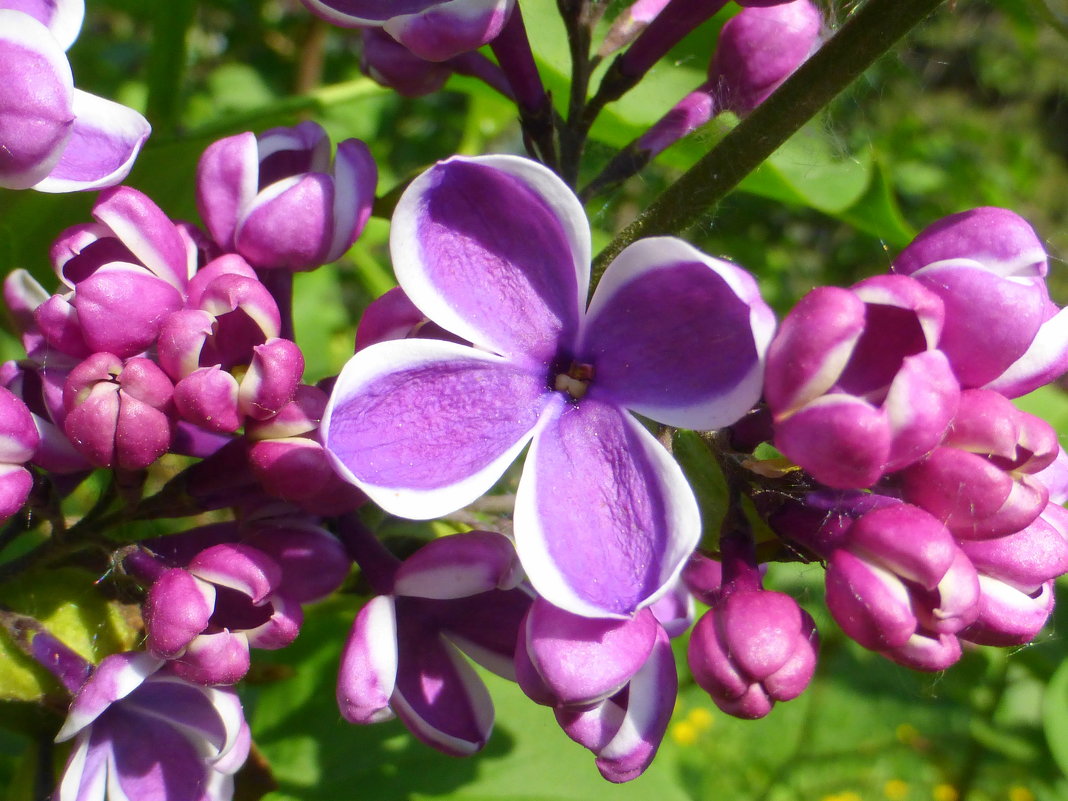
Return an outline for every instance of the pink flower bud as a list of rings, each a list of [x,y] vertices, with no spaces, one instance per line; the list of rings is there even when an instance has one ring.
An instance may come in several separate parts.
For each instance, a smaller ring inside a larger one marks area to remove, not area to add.
[[[353,138],[339,144],[333,166],[330,162],[330,144],[325,132],[317,123],[305,122],[293,128],[276,128],[258,136],[248,132],[215,142],[203,154],[197,172],[197,205],[214,239],[225,250],[239,253],[257,267],[308,270],[338,259],[354,242],[369,217],[378,173],[366,145]]]

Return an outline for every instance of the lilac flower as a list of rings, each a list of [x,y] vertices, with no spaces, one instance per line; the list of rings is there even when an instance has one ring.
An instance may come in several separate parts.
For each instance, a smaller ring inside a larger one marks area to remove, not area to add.
[[[323,419],[324,442],[339,472],[389,512],[412,518],[433,518],[464,506],[489,489],[530,442],[514,515],[517,550],[535,589],[551,603],[579,615],[624,617],[655,600],[673,584],[699,537],[700,521],[695,501],[679,467],[627,409],[669,425],[709,430],[733,422],[752,406],[761,392],[762,354],[775,322],[751,277],[738,267],[704,255],[679,239],[659,238],[635,242],[610,265],[587,311],[583,312],[589,274],[590,234],[581,206],[568,188],[548,169],[519,157],[495,156],[443,161],[414,181],[398,204],[390,234],[394,265],[401,287],[428,318],[475,347],[428,338],[381,342],[357,353],[340,374]]]
[[[419,57],[431,61],[441,61],[478,48],[496,38],[511,14],[515,0],[406,0],[401,3],[383,3],[378,0],[301,0],[312,12],[334,24],[346,27],[380,27]]]
[[[669,636],[653,612],[656,607],[643,609],[629,619],[593,619],[575,615],[555,607],[540,598],[535,600],[524,620],[516,650],[516,677],[524,692],[536,702],[553,707],[558,723],[569,737],[595,753],[597,767],[605,778],[616,783],[635,779],[650,765],[665,734],[677,694],[678,680]]]
[[[75,226],[64,231],[53,245],[50,253],[55,270],[69,291],[55,295],[35,308],[34,319],[47,343],[60,352],[83,359],[97,352],[109,352],[121,358],[135,356],[154,344],[166,315],[181,308],[188,279],[196,268],[197,251],[194,243],[146,195],[125,186],[103,192],[92,210],[96,223]]]
[[[937,349],[943,316],[941,299],[916,281],[900,276],[875,276],[847,289],[820,287],[807,294],[788,315],[768,351],[765,397],[775,420],[775,446],[826,486],[844,489],[872,486],[884,473],[899,470],[921,458],[939,444],[956,410],[961,391],[945,355]]]
[[[233,775],[247,758],[251,739],[239,700],[231,690],[193,685],[176,676],[169,666],[145,653],[123,653],[105,657],[76,695],[57,742],[76,738],[55,797],[56,801],[132,801],[143,799],[166,799],[170,801],[227,801],[233,796]]]
[[[1,0],[0,5],[0,186],[15,189],[33,188],[47,193],[97,189],[118,184],[129,172],[138,153],[151,130],[146,120],[134,110],[75,88],[65,51],[78,35],[84,13],[83,0],[60,0],[54,3]]]
[[[941,521],[960,539],[980,539],[1010,534],[1026,527],[1046,508],[1049,490],[1036,474],[1053,463],[1059,451],[1056,432],[1044,420],[1019,410],[1006,398],[993,390],[973,389],[961,393],[959,409],[943,442],[926,458],[902,471],[895,479],[905,500],[923,508]]]
[[[372,723],[399,717],[419,740],[446,753],[466,756],[479,750],[488,739],[493,721],[493,707],[487,690],[460,652],[499,675],[514,680],[513,656],[520,623],[530,604],[530,597],[517,586],[522,575],[512,544],[501,534],[475,530],[430,542],[402,563],[398,563],[364,530],[344,540],[373,587],[379,592],[357,615],[343,651],[336,695],[343,718],[355,723]]]
[[[241,543],[224,543],[209,547],[198,553],[186,566],[160,570],[146,597],[144,612],[148,650],[155,656],[174,660],[173,672],[187,680],[200,684],[231,684],[242,678],[249,668],[249,648],[278,649],[290,644],[297,635],[302,621],[302,612],[298,602],[284,593],[282,587],[283,573],[277,562],[261,549]],[[147,574],[153,569],[142,559],[127,561],[135,569]]]
[[[202,218],[215,241],[226,251],[239,253],[257,268],[309,270],[339,259],[360,234],[370,214],[378,172],[365,144],[353,138],[340,142],[332,165],[328,134],[316,123],[308,121],[291,128],[276,128],[259,135],[245,133],[219,140],[206,149],[199,162],[197,172],[197,202]]]
[[[945,327],[938,348],[947,354],[962,386],[992,388],[1010,397],[1020,396],[1053,380],[1068,369],[1068,311],[1062,311],[1050,300],[1045,281],[1049,263],[1042,243],[1028,222],[1006,209],[983,207],[947,217],[927,227],[894,261],[893,271],[913,277],[941,297],[945,304]]]

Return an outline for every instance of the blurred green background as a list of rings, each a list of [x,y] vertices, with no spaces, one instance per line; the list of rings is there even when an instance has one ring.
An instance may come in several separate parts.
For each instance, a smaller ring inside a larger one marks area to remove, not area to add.
[[[295,646],[277,653],[258,652],[253,678],[243,692],[256,741],[277,782],[270,801],[584,799],[870,801],[1020,801],[1068,799],[1068,610],[1062,610],[1032,645],[1010,650],[976,649],[945,674],[921,675],[897,667],[843,639],[822,608],[819,567],[774,566],[768,585],[794,593],[821,624],[823,643],[819,673],[809,692],[758,722],[737,721],[720,713],[686,675],[670,733],[654,766],[639,780],[619,788],[601,781],[590,755],[559,732],[550,713],[499,680],[490,685],[498,704],[498,727],[484,754],[466,761],[442,757],[408,737],[398,723],[359,729],[342,722],[334,703],[335,661],[359,600],[352,594],[313,609]],[[962,0],[944,7],[686,234],[699,247],[749,267],[780,314],[815,284],[844,284],[883,271],[916,231],[944,215],[980,205],[1006,205],[1029,219],[1049,246],[1054,299],[1068,303],[1068,38],[1055,0]],[[149,194],[174,218],[195,220],[194,171],[201,150],[219,136],[315,118],[337,139],[353,136],[366,140],[381,167],[380,195],[439,158],[458,153],[522,152],[512,106],[471,79],[453,78],[442,93],[415,100],[399,98],[359,75],[354,36],[313,19],[296,0],[89,0],[86,25],[70,53],[77,86],[145,110],[156,129],[128,182]],[[297,338],[308,360],[307,380],[334,374],[350,354],[355,323],[367,302],[392,285],[385,220],[375,218],[342,263],[297,278]],[[585,178],[702,80],[720,17],[692,33],[629,97],[611,106],[593,131]],[[94,197],[0,191],[0,272],[26,267],[50,289],[56,285],[47,258],[49,243],[65,226],[87,220]],[[724,133],[731,121],[718,120],[667,151],[651,168],[587,209],[601,246]],[[0,795],[14,801],[31,798],[37,754],[21,705],[5,703],[0,711]],[[569,64],[562,28],[551,0],[520,0],[543,75],[557,98],[565,97]],[[1049,388],[1022,402],[1068,435],[1068,405],[1059,389]],[[269,780],[255,765],[239,778],[238,798],[256,798]],[[823,4],[832,26],[849,16],[853,2]],[[3,358],[19,357],[18,341],[6,334],[0,340]]]

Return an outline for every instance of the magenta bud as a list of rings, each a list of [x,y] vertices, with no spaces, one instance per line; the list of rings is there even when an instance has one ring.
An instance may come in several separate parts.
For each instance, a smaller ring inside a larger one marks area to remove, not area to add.
[[[173,424],[170,416],[173,387],[167,377],[154,362],[143,358],[133,358],[125,361],[110,353],[96,353],[71,370],[64,388],[64,403],[67,413],[63,423],[64,430],[74,447],[96,466],[135,470],[145,468],[168,450],[172,438]]]
[[[899,482],[904,500],[922,507],[941,520],[958,538],[981,539],[1011,534],[1029,525],[1046,507],[1049,495],[1045,485],[1035,474],[1052,464],[1060,451],[1056,433],[1045,422],[1016,408],[1011,402],[992,390],[967,390],[962,394],[960,407],[943,444],[924,459],[901,472]]]
[[[772,5],[747,7],[725,23],[721,31],[709,72],[720,106],[744,115],[752,111],[788,78],[819,46],[823,21],[819,10],[808,0],[793,0]]]
[[[898,470],[922,458],[939,444],[958,406],[960,390],[946,357],[934,348],[941,330],[942,302],[917,282],[900,276],[878,276],[859,283],[849,290],[823,286],[807,294],[787,317],[768,350],[765,395],[775,421],[775,446],[827,486],[840,489],[869,487],[887,472]]]
[[[174,400],[176,409],[183,419],[208,430],[218,432],[234,432],[240,427],[242,419],[238,402],[239,384],[231,374],[216,365],[198,369],[180,380],[175,386]]]
[[[330,161],[330,145],[324,130],[315,123],[305,122],[293,128],[272,129],[257,137],[249,132],[217,141],[205,151],[198,166],[197,181],[198,207],[214,239],[225,250],[236,251],[257,267],[308,270],[338,259],[357,238],[369,216],[378,173],[366,145],[352,138],[339,144],[332,167]]]
[[[808,686],[816,667],[818,640],[815,625],[810,616],[789,596],[772,590],[736,591],[711,609],[700,619],[691,635],[688,651],[688,660],[696,681],[722,710],[738,717],[753,719],[766,716],[776,702],[794,699]]]
[[[33,484],[33,477],[22,465],[34,457],[40,442],[40,438],[31,413],[24,403],[10,391],[0,387],[0,519],[5,519],[16,513],[25,503]]]
[[[312,433],[318,429],[327,401],[328,396],[319,388],[307,385],[298,385],[291,399],[273,416],[262,421],[252,420],[246,424],[246,436],[253,441],[288,438]]]
[[[946,326],[938,347],[947,354],[963,387],[979,387],[987,384],[1015,398],[1056,377],[1068,367],[1068,345],[1063,334],[1067,319],[1050,300],[1045,284],[1048,263],[1043,244],[1029,224],[1013,212],[1000,208],[984,207],[952,215],[929,226],[894,260],[893,271],[915,277],[944,300],[946,308]]]
[[[960,633],[960,637],[971,642],[1002,647],[1025,644],[1034,639],[1049,618],[1053,610],[1055,597],[1053,581],[1046,582],[1032,592],[1023,592],[1014,586],[989,576],[980,576],[980,592],[978,616],[973,624]]]
[[[275,415],[292,400],[304,370],[304,359],[299,347],[293,342],[286,339],[275,338],[253,348],[253,356],[249,369],[241,380],[238,395],[239,410],[246,416],[258,420],[267,419]]]

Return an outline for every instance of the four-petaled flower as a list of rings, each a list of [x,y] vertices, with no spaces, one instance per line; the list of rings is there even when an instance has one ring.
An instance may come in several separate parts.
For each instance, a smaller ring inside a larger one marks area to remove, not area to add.
[[[391,229],[391,248],[397,280],[415,305],[432,321],[474,347],[427,338],[381,342],[356,353],[340,374],[322,423],[323,438],[339,472],[389,512],[411,518],[434,518],[465,506],[487,491],[530,442],[515,505],[515,538],[520,559],[537,592],[553,604],[581,616],[624,617],[654,601],[671,586],[701,534],[698,508],[681,470],[632,411],[662,424],[705,430],[732,424],[756,402],[761,392],[763,355],[775,323],[751,276],[733,264],[709,257],[677,238],[652,238],[633,243],[610,266],[586,310],[591,245],[588,224],[578,199],[556,175],[537,163],[508,155],[444,160],[415,180],[398,203]]]

